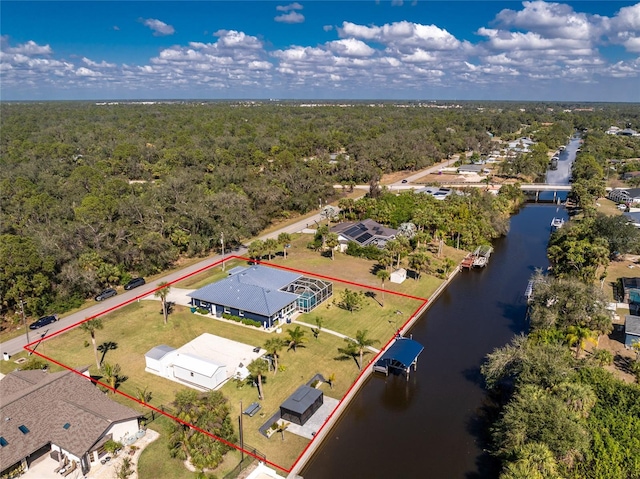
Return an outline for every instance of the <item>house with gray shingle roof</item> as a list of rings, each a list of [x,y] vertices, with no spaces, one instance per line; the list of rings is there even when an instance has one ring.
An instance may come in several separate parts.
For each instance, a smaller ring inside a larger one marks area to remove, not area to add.
[[[331,228],[331,232],[338,234],[338,239],[340,246],[340,251],[345,252],[349,242],[354,242],[362,247],[372,245],[383,248],[389,240],[395,239],[398,230],[386,227],[371,219],[367,219],[357,222],[349,221],[339,223]]]
[[[255,265],[247,268],[233,268],[228,277],[187,294],[192,298],[191,303],[194,307],[207,309],[210,313],[220,317],[226,314],[261,322],[265,328],[269,328],[281,321],[289,319],[296,311],[308,312],[332,295],[332,283],[309,277],[297,273],[261,265]]]
[[[12,371],[0,381],[2,396],[0,407],[1,420],[0,425],[0,463],[3,469],[1,475],[21,464],[25,470],[36,460],[46,454],[65,455],[71,462],[76,461],[79,470],[85,475],[91,468],[91,463],[98,461],[103,445],[110,439],[121,441],[126,435],[133,436],[139,431],[138,420],[141,414],[110,399],[94,385],[89,378],[72,371],[49,373],[38,370]]]

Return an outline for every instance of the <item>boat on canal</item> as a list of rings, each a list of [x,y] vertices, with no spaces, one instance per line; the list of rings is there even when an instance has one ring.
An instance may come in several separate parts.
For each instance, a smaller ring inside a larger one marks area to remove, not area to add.
[[[554,217],[552,221],[551,220],[551,225],[552,231],[554,231],[560,228],[564,225],[565,220],[562,218],[560,218]]]

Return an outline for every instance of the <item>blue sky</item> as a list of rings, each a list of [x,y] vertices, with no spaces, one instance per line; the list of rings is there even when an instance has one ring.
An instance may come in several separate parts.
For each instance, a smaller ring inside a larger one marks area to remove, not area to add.
[[[180,2],[162,1],[1,1],[0,93],[2,100],[149,99],[237,99],[241,98],[316,99],[455,99],[614,101],[640,102],[640,3],[611,1],[556,2],[395,0],[391,1],[184,1]]]

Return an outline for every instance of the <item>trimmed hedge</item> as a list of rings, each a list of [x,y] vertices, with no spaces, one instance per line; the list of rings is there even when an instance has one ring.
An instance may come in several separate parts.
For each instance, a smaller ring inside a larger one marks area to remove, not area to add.
[[[225,319],[232,320],[236,322],[239,322],[246,325],[253,326],[258,328],[262,327],[262,323],[251,319],[243,318],[233,315],[225,313],[223,313],[222,316]]]

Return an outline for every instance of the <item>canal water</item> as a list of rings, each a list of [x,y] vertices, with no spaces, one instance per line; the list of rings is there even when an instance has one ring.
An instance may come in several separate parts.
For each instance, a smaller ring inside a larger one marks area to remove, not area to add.
[[[550,231],[550,223],[554,217],[567,218],[565,210],[549,204],[528,204],[512,217],[510,233],[494,243],[495,249],[487,269],[461,272],[414,326],[410,332],[425,348],[409,381],[400,376],[373,375],[347,409],[343,417],[305,468],[300,474],[306,479],[343,478],[399,478],[492,479],[498,476],[497,463],[483,451],[485,426],[481,420],[483,405],[486,399],[479,368],[486,354],[510,341],[512,336],[526,330],[526,302],[523,294],[534,269],[547,267],[546,249]]]

